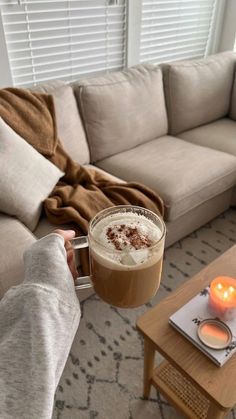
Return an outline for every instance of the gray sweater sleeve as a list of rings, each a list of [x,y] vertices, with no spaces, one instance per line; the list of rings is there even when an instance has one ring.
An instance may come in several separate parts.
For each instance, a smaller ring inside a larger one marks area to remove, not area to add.
[[[75,293],[73,279],[67,264],[63,238],[56,234],[52,234],[34,243],[24,255],[25,269],[25,279],[22,284],[9,290],[0,302],[0,417],[6,419],[14,418],[29,419],[44,419],[51,418],[55,391],[67,359],[75,333],[78,327],[80,318],[80,306]]]

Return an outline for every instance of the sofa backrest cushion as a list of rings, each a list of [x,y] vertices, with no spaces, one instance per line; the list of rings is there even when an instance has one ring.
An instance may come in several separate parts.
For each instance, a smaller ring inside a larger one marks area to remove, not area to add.
[[[55,108],[57,123],[58,135],[65,149],[74,160],[81,164],[88,164],[90,161],[90,157],[88,145],[82,123],[80,116],[79,111],[72,87],[63,82],[51,82],[47,84],[39,85],[32,90],[53,95]]]
[[[204,59],[178,62],[178,63],[167,64],[163,66],[165,91],[166,100],[168,112],[169,132],[172,136],[187,130],[194,128],[218,119],[227,115],[229,111],[231,94],[233,81],[234,63],[235,57],[234,53],[228,52],[210,56]]]
[[[231,102],[230,115],[229,113],[230,118],[236,121],[236,59],[235,61],[235,67],[234,80],[232,94]]]
[[[81,114],[84,124],[90,149],[92,162],[96,162],[114,154],[127,150],[167,133],[167,117],[165,105],[163,86],[162,73],[160,69],[151,65],[139,65],[124,71],[111,73],[103,77],[93,78],[77,82],[74,87],[81,111]]]

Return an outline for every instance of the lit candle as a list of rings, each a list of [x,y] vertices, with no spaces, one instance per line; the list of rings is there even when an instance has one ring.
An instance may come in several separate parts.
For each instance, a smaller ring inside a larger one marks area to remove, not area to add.
[[[209,308],[212,314],[216,316],[222,320],[232,320],[236,315],[236,280],[230,277],[222,276],[223,277],[218,277],[213,280],[210,285]]]

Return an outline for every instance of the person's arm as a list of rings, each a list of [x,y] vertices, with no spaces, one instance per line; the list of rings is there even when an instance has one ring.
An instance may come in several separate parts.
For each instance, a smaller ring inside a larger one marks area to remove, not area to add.
[[[68,255],[64,246],[64,238],[56,234],[52,234],[36,242],[26,253],[24,258],[25,264],[25,279],[22,284],[9,290],[0,302],[0,416],[5,419],[15,418],[28,419],[44,419],[51,418],[53,408],[54,394],[69,353],[80,318],[80,309],[79,302],[75,294],[73,278],[67,264]]]

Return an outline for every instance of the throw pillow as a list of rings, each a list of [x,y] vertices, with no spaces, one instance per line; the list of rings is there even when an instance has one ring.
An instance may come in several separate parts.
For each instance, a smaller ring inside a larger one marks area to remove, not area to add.
[[[0,207],[0,211],[16,217],[21,221],[32,231],[35,229],[39,219],[43,202],[48,196],[60,178],[64,174],[59,169],[45,158],[15,132],[0,118]]]

